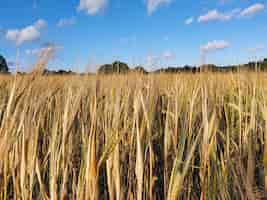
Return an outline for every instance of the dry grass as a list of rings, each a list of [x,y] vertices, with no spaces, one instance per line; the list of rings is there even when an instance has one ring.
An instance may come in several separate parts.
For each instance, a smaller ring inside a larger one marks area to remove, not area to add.
[[[145,199],[208,199],[262,199],[267,187],[267,74],[263,73],[215,74],[143,75],[85,76],[40,76],[36,73],[26,76],[0,76],[0,199],[104,199],[118,200]]]

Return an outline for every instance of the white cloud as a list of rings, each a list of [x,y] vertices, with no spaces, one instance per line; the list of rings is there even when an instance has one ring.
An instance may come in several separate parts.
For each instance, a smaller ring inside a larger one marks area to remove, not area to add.
[[[185,20],[185,24],[188,25],[192,24],[194,21],[194,19],[195,18],[191,17]]]
[[[161,59],[157,56],[153,55],[148,55],[146,58],[146,65],[151,67],[155,65],[158,65],[160,60]]]
[[[176,55],[171,51],[169,50],[167,50],[157,55],[153,54],[149,54],[147,55],[145,65],[149,67],[153,67],[158,66],[162,63],[160,62],[169,61],[175,59]]]
[[[171,2],[173,0],[146,0],[147,6],[147,10],[149,15],[153,13],[155,11],[161,6],[165,4],[167,4]]]
[[[89,15],[95,15],[101,11],[106,5],[108,1],[109,0],[80,0],[80,1],[79,5],[77,9],[79,10],[77,11],[84,11]]]
[[[166,52],[163,52],[162,58],[166,60],[171,60],[175,58],[175,54],[173,52],[169,51],[164,51]]]
[[[241,17],[250,16],[251,16],[265,9],[265,5],[260,3],[257,3],[243,10],[240,14]]]
[[[207,44],[200,47],[201,52],[206,53],[206,52],[210,52],[218,50],[222,50],[227,48],[230,47],[230,44],[227,42],[223,40],[215,40],[213,41],[207,43]]]
[[[40,38],[41,35],[40,30],[41,29],[46,26],[46,22],[44,20],[40,19],[32,25],[26,27],[21,29],[11,29],[6,31],[6,39],[11,41],[15,42],[17,46],[19,46],[26,42],[29,42],[34,41]]]
[[[213,10],[208,11],[208,13],[204,15],[199,16],[198,21],[198,22],[202,22],[217,21],[227,21],[233,19],[236,15],[236,14],[240,12],[240,9],[235,9],[228,13],[222,13],[215,9]]]
[[[30,26],[20,30],[17,29],[13,30],[8,30],[6,34],[6,38],[9,40],[14,41],[18,46],[25,42],[32,41],[39,39],[40,35],[40,33],[34,26]]]
[[[76,20],[75,17],[70,17],[72,18],[63,18],[58,21],[57,26],[61,28],[62,27],[66,26],[70,26],[76,24]]]
[[[50,55],[54,54],[57,50],[64,48],[63,47],[55,45],[56,44],[48,44],[43,47],[34,49],[28,49],[24,52],[28,55],[33,56],[37,56],[39,57],[45,54],[49,54]]]
[[[263,44],[259,45],[255,46],[257,47],[249,48],[248,50],[249,52],[254,53],[258,52],[259,51],[263,50],[267,48],[267,45]]]
[[[41,19],[40,19],[36,21],[34,25],[37,29],[39,29],[44,28],[47,24],[45,20]]]
[[[223,13],[215,9],[213,10],[208,11],[208,13],[204,15],[199,16],[198,21],[199,22],[219,21],[228,21],[235,18],[239,17],[252,16],[261,11],[265,9],[265,5],[260,3],[256,3],[256,4],[242,10],[238,8],[233,10],[229,12]]]

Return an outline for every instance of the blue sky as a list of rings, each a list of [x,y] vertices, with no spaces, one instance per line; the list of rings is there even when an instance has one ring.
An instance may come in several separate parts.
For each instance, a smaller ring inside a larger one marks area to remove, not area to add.
[[[153,0],[63,0],[56,1],[51,0],[14,0],[1,2],[0,13],[0,54],[4,55],[10,63],[19,60],[21,70],[29,70],[39,55],[46,51],[54,51],[55,55],[48,68],[55,69],[63,68],[78,71],[90,70],[94,71],[99,64],[108,63],[118,60],[126,62],[133,66],[141,64],[149,70],[165,66],[182,66],[186,64],[198,65],[204,62],[222,65],[233,63],[244,63],[256,58],[267,57],[267,20],[266,1],[260,0]]]

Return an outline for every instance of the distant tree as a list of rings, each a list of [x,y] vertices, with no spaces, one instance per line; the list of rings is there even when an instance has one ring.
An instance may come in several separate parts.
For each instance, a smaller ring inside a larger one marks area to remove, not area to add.
[[[61,69],[57,71],[45,69],[43,72],[43,75],[73,75],[76,73],[71,71],[72,70],[67,71],[65,70],[61,70]]]
[[[219,71],[219,69],[216,65],[212,64],[206,64],[201,66],[201,71],[204,72],[214,72]]]
[[[105,65],[101,65],[98,70],[98,74],[107,74],[112,73],[112,65],[110,64],[103,64]]]
[[[113,73],[124,74],[128,72],[129,72],[130,69],[127,64],[119,61],[116,61],[111,64],[107,64],[100,66],[99,70],[98,68],[98,73],[101,74],[111,74]]]
[[[67,70],[58,70],[56,73],[56,74],[61,75],[75,75],[75,72],[74,72],[70,70],[66,71]]]
[[[191,66],[185,65],[184,67],[184,71],[189,72],[191,72]]]
[[[27,73],[26,72],[22,72],[18,71],[20,72],[16,72],[17,75],[22,76],[27,75]]]
[[[126,73],[130,70],[127,64],[119,61],[116,61],[112,64],[113,70],[116,74],[117,73]]]
[[[138,66],[136,67],[131,71],[143,74],[147,74],[148,73],[142,66]]]
[[[262,70],[266,71],[267,69],[267,58],[265,58],[261,64],[260,63]]]
[[[7,63],[5,59],[1,54],[0,57],[0,73],[8,73],[9,69]]]
[[[155,71],[153,72],[156,73],[178,73],[184,70],[182,69],[184,68],[178,67],[169,67],[165,68],[162,68]]]

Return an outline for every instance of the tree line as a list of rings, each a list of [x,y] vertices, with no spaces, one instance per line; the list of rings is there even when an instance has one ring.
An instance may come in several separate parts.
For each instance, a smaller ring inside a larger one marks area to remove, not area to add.
[[[97,74],[115,74],[138,73],[146,74],[151,73],[188,73],[211,72],[227,72],[250,71],[267,71],[267,57],[261,61],[250,62],[246,64],[239,65],[219,66],[212,64],[208,64],[200,66],[192,66],[186,65],[182,67],[179,66],[175,67],[170,67],[162,68],[152,71],[147,71],[144,67],[140,66],[136,66],[135,68],[130,68],[125,62],[116,61],[111,64],[105,64],[100,66],[97,71]],[[43,75],[73,75],[77,73],[69,70],[50,70],[46,69],[43,71]],[[8,65],[4,57],[0,55],[0,73],[4,73],[6,74],[10,72]],[[18,74],[24,74],[26,73],[18,72]]]

